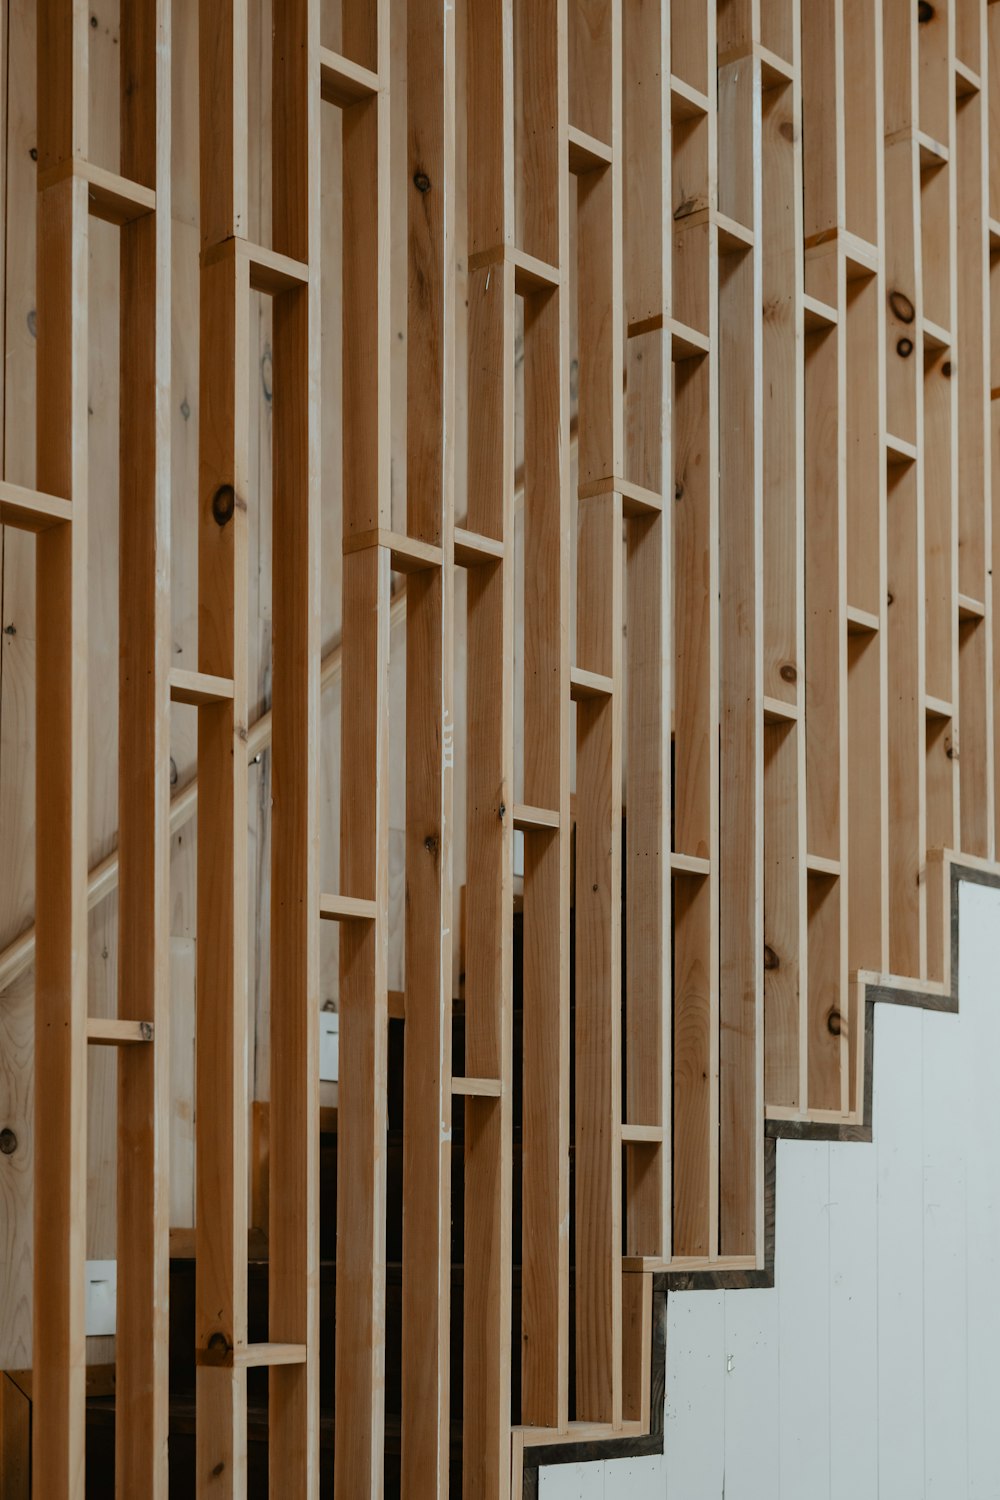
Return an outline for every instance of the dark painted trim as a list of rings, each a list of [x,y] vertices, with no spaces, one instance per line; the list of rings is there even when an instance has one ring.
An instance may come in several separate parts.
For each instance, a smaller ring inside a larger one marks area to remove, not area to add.
[[[642,1456],[663,1453],[666,1380],[666,1304],[669,1291],[717,1290],[773,1287],[776,1209],[776,1140],[872,1141],[872,1088],[874,1057],[874,1008],[876,1001],[951,1013],[958,1012],[959,934],[959,882],[964,881],[1000,890],[1000,874],[966,866],[956,859],[951,862],[951,994],[944,996],[917,990],[901,990],[883,985],[865,986],[865,1059],[863,1123],[851,1126],[775,1121],[766,1124],[765,1149],[765,1268],[746,1272],[656,1273],[653,1279],[653,1318],[650,1431],[648,1436],[570,1443],[532,1449],[532,1466],[524,1465],[522,1500],[538,1500],[540,1466]]]

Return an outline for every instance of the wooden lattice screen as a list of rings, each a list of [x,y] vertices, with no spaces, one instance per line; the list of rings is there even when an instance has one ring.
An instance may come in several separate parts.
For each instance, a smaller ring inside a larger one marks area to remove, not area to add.
[[[509,1500],[544,1447],[648,1432],[653,1274],[739,1278],[764,1266],[764,1136],[806,1123],[850,1131],[863,1112],[865,983],[950,987],[950,852],[990,865],[1000,817],[992,469],[999,459],[1000,319],[1000,5],[974,0],[225,0],[120,0],[120,171],[88,157],[89,15],[78,0],[37,0],[37,460],[32,487],[0,483],[2,525],[36,535],[36,926],[0,953],[0,990],[35,960],[33,1484],[40,1500],[84,1495],[87,1045],[118,1048],[116,1492],[167,1500],[170,1065],[170,837],[196,806],[191,786],[169,798],[170,701],[197,707],[197,1497],[247,1494],[247,1371],[266,1367],[271,1495],[318,1498],[332,1464],[338,1500],[402,1491],[413,1500]],[[118,854],[88,876],[88,262],[89,215],[120,225]],[[171,13],[200,67],[198,671],[171,669],[170,334],[197,316],[171,296]],[[248,761],[271,742],[268,1340],[249,1342]],[[251,305],[270,298],[273,691],[266,731],[253,723],[248,677]],[[320,919],[337,924],[336,1322],[320,1327]],[[270,27],[270,106],[259,111],[271,183],[268,243],[250,238],[248,12]],[[387,1343],[391,1022],[401,1029],[401,1336]],[[118,882],[118,1018],[88,1017],[86,919]],[[323,734],[321,601],[340,591],[340,745]],[[405,902],[390,901],[391,757],[405,766]],[[339,775],[339,885],[321,886],[322,766]],[[405,701],[390,690],[392,625],[405,619]],[[340,496],[321,485],[321,429],[339,450]],[[403,990],[389,987],[395,913],[403,910]],[[339,111],[336,162],[320,151],[323,110]],[[321,230],[325,192],[336,195],[333,250]]]

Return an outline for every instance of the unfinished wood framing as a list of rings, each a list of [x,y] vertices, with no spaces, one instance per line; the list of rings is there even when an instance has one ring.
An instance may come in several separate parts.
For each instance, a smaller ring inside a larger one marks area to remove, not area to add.
[[[992,870],[1000,821],[1000,634],[991,588],[1000,553],[1000,5],[984,0],[404,0],[135,0],[119,9],[113,162],[92,143],[94,26],[72,0],[10,0],[12,117],[29,114],[15,66],[37,28],[37,167],[29,173],[38,265],[7,235],[4,306],[37,308],[34,419],[6,386],[2,588],[35,610],[34,743],[0,762],[3,848],[36,853],[0,910],[2,1035],[34,1034],[15,1064],[20,1112],[34,1089],[33,1216],[6,1296],[33,1308],[33,1330],[6,1343],[10,1368],[31,1369],[32,1481],[45,1500],[83,1495],[87,1402],[83,1296],[88,1180],[115,1184],[118,1296],[114,1394],[117,1488],[166,1500],[171,1204],[195,1261],[193,1493],[242,1500],[259,1424],[266,1424],[271,1494],[317,1498],[330,1473],[338,1499],[513,1500],[523,1471],[568,1444],[648,1436],[654,1275],[749,1279],[765,1267],[765,1134],[865,1124],[865,986],[949,986],[952,859]],[[117,547],[109,580],[88,525],[102,410],[91,284],[108,235],[117,243]],[[115,828],[91,828],[96,718],[110,712],[86,625],[117,592]],[[339,1080],[320,1085],[320,1011],[338,1011]],[[111,911],[113,1003],[94,993],[93,948]],[[7,733],[19,643],[3,635],[0,726]],[[11,214],[25,195],[21,138],[2,159]],[[200,76],[198,125],[170,115]],[[8,1391],[0,1415],[24,1438],[22,1403]],[[117,1114],[87,1095],[115,1077]],[[170,1173],[175,1134],[190,1154]]]
[[[318,1309],[318,842],[316,822],[319,650],[318,466],[315,401],[318,352],[318,7],[310,0],[283,6],[275,30],[272,62],[275,180],[271,247],[249,241],[246,141],[239,121],[247,109],[246,0],[200,11],[201,99],[201,406],[199,566],[199,668],[232,684],[231,694],[203,695],[198,708],[198,772],[203,788],[198,843],[199,930],[208,935],[198,945],[197,1102],[197,1494],[246,1494],[247,1369],[268,1367],[271,1494],[291,1483],[305,1496],[319,1494]],[[269,1340],[252,1344],[248,1340],[247,888],[247,695],[249,430],[247,392],[241,378],[248,359],[251,289],[272,297],[276,393],[273,432],[274,590],[272,873],[271,941],[274,970],[270,1130]]]

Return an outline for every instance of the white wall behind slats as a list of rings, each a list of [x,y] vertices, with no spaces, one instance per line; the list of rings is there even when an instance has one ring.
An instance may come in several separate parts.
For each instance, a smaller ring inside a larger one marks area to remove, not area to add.
[[[873,1145],[779,1142],[776,1287],[767,1291],[681,1294],[668,1299],[666,1454],[661,1458],[614,1461],[541,1470],[542,1500],[1000,1500],[1000,984],[1000,891],[963,884],[960,897],[960,1016],[877,1005]]]

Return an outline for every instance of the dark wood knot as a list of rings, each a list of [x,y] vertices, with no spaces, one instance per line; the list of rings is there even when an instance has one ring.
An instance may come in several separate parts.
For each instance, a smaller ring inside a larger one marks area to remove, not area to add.
[[[212,510],[213,518],[220,527],[225,526],[231,519],[235,511],[235,492],[233,486],[228,484],[223,484],[218,487],[212,498]]]
[[[894,290],[889,293],[889,302],[890,308],[896,318],[907,325],[913,323],[915,319],[915,308],[911,299],[899,290]]]

